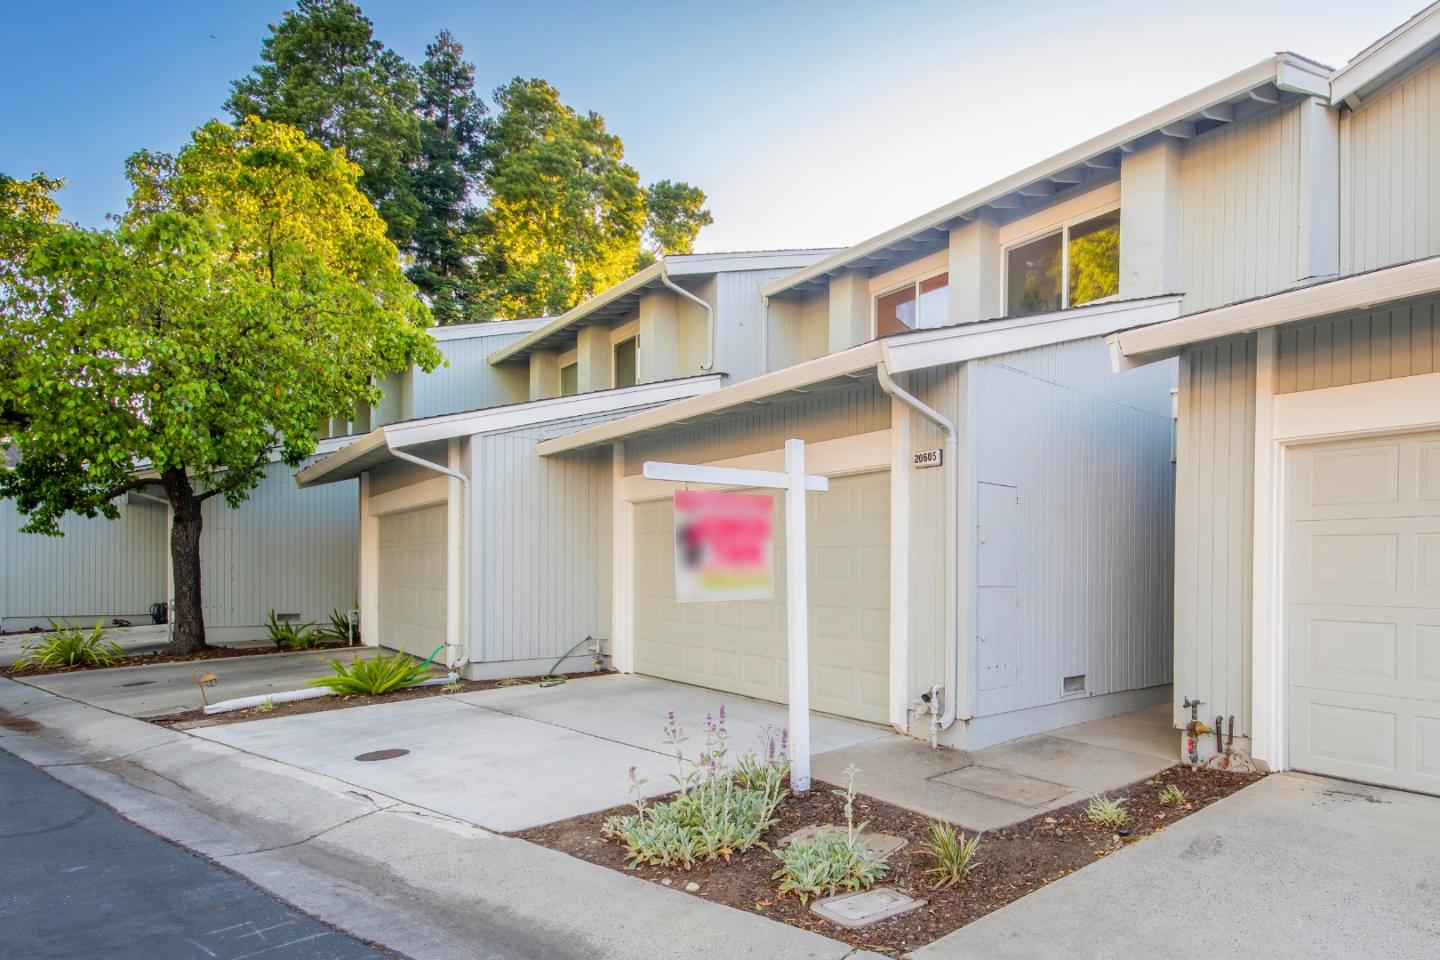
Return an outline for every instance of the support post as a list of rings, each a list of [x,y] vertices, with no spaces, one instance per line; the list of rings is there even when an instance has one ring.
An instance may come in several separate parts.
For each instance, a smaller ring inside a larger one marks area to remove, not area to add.
[[[806,486],[804,441],[790,438],[785,445],[785,464],[788,481],[786,489],[786,549],[788,656],[788,688],[790,736],[791,788],[795,794],[806,794],[810,788],[810,732],[809,719],[807,553],[806,526]]]

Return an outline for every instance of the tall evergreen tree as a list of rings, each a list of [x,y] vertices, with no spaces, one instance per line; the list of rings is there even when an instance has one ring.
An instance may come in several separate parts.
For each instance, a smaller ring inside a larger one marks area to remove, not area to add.
[[[420,152],[415,169],[415,190],[420,209],[413,236],[414,262],[408,272],[411,279],[426,296],[439,323],[449,323],[486,319],[479,314],[475,239],[476,211],[472,199],[479,185],[483,161],[481,148],[486,107],[474,88],[474,65],[465,60],[463,46],[444,30],[426,49],[426,59],[419,69]]]
[[[238,121],[251,115],[292,125],[326,147],[342,147],[362,171],[358,186],[380,212],[391,240],[403,249],[410,244],[421,210],[411,173],[420,149],[419,89],[415,69],[374,38],[373,24],[351,0],[298,0],[296,10],[286,12],[262,42],[261,61],[249,75],[233,82],[225,107]]]

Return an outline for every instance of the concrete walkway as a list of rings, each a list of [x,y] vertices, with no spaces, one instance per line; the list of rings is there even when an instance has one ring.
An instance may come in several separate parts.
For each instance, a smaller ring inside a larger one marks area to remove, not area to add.
[[[347,662],[356,657],[374,656],[375,648],[360,646],[351,649],[282,653],[49,674],[22,678],[19,682],[124,715],[141,718],[163,716],[198,708],[202,703],[194,674],[198,670],[213,673],[219,681],[205,691],[210,703],[229,698],[305,688],[307,680],[330,673],[330,660]]]
[[[764,751],[767,738],[777,739],[787,721],[785,707],[686,685],[625,675],[581,679],[555,687],[528,685],[195,729],[196,736],[396,797],[496,831],[513,831],[623,804],[632,799],[628,771],[634,767],[651,795],[673,790],[676,767],[672,749],[663,742],[667,712],[673,710],[686,735],[683,751],[695,761],[704,747],[703,719],[726,705],[731,752]],[[812,749],[821,752],[886,737],[882,728],[838,719],[812,718]],[[356,760],[361,753],[400,748],[409,754],[380,762]]]
[[[858,767],[857,786],[863,792],[883,800],[976,831],[996,829],[1147,778],[1178,761],[1179,735],[1173,729],[1169,703],[1146,709],[1060,729],[970,753],[952,750],[933,750],[925,743],[899,735],[867,741],[816,757],[814,775],[835,782],[843,782],[843,771],[849,763]]]
[[[834,940],[649,883],[372,791],[181,732],[165,729],[0,679],[0,746],[112,807],[128,819],[232,869],[264,889],[355,936],[424,960],[581,960],[671,960],[682,942],[685,957],[707,960],[726,958],[852,960],[875,956]]]
[[[1272,776],[1182,820],[1168,829],[1050,885],[910,955],[919,960],[1046,960],[1163,956],[1335,960],[1368,957],[1402,960],[1435,958],[1440,940],[1440,799],[1296,774]]]

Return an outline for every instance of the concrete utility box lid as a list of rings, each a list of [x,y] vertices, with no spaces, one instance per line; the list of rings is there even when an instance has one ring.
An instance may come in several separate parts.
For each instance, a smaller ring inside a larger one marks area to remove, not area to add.
[[[885,858],[901,848],[908,842],[905,838],[862,830],[858,841],[878,857]],[[823,824],[803,827],[781,839],[781,846],[788,846],[797,841],[811,841],[822,831],[834,831],[843,835],[846,828],[837,825]]]
[[[871,890],[837,895],[816,901],[811,908],[816,915],[847,928],[858,928],[867,926],[891,917],[906,913],[925,905],[927,901],[913,898],[903,892],[890,888],[876,888]]]

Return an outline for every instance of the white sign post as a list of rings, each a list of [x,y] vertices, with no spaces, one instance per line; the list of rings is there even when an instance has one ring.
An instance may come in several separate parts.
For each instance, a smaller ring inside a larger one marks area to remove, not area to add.
[[[789,721],[789,756],[791,764],[791,790],[798,794],[808,792],[811,787],[808,662],[808,610],[806,544],[806,491],[828,491],[827,477],[805,475],[803,440],[789,439],[785,446],[785,471],[779,472],[655,462],[645,462],[642,473],[647,479],[784,490],[786,510],[786,579]]]

